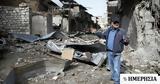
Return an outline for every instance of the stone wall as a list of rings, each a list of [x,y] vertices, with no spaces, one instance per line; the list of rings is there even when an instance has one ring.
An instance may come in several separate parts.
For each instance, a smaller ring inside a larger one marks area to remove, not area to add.
[[[29,7],[14,7],[4,6],[0,6],[0,29],[4,29],[8,31],[8,32],[17,33],[26,34],[30,34],[30,19],[29,14],[30,16],[29,10],[30,12]]]

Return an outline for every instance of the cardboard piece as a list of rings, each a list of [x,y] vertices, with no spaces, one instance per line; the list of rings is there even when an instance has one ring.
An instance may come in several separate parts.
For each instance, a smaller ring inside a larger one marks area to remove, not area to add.
[[[73,59],[74,53],[75,50],[71,48],[64,48],[62,52],[62,56],[61,54],[62,59],[72,60]]]

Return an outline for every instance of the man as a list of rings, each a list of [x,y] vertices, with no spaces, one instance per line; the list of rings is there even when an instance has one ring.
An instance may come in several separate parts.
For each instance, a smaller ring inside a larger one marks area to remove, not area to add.
[[[121,60],[120,62],[121,56],[121,52],[123,51],[124,47],[124,45],[128,45],[128,41],[125,35],[125,34],[124,30],[120,28],[120,20],[118,16],[113,16],[111,19],[111,25],[104,33],[104,37],[106,41],[106,47],[108,54],[108,60],[112,76],[111,74],[111,80],[113,80],[115,84],[120,84],[120,70]]]

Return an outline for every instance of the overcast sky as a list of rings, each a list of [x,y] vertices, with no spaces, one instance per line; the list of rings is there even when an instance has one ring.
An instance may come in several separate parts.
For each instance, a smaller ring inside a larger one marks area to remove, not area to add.
[[[85,7],[87,7],[89,13],[90,13],[95,16],[104,16],[104,13],[106,13],[106,0],[74,0],[76,1],[80,4],[81,4]]]

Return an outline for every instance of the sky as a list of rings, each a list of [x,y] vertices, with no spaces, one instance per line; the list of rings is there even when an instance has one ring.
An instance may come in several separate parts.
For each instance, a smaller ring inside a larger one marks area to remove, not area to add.
[[[87,11],[90,13],[94,16],[104,16],[104,15],[106,12],[106,0],[74,0],[77,2],[82,5],[88,9]]]

